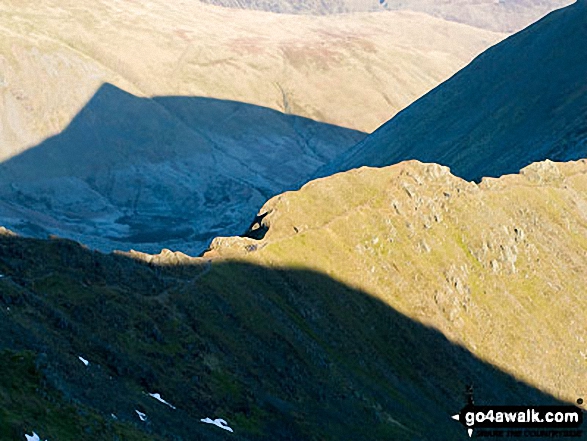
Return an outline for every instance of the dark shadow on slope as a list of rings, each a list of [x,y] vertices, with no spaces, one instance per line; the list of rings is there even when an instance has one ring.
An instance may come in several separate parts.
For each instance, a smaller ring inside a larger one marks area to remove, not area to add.
[[[135,244],[143,250],[159,251],[162,246],[193,242],[203,244],[212,236],[240,234],[267,198],[305,182],[318,168],[363,138],[363,133],[245,103],[197,97],[172,97],[140,98],[104,83],[63,132],[0,164],[0,222],[24,234],[44,237],[47,232],[75,238],[100,249],[112,249]],[[110,238],[100,246],[101,237]]]
[[[261,213],[256,216],[251,224],[245,232],[240,236],[251,238],[256,240],[260,240],[264,238],[269,229],[267,225],[263,223],[263,219],[270,213],[268,212]]]
[[[522,31],[485,51],[466,67],[402,111],[356,146],[320,170],[315,176],[324,176],[362,166],[380,167],[411,159],[442,164],[450,167],[452,173],[469,181],[479,181],[484,177],[496,177],[517,172],[531,163],[546,160],[562,162],[587,158],[587,88],[586,84],[587,60],[587,2],[580,1],[570,6],[556,11]]]
[[[320,273],[289,269],[275,270],[237,262],[207,263],[169,267],[148,265],[120,255],[105,255],[88,250],[69,240],[45,241],[2,236],[0,244],[0,316],[0,348],[39,353],[38,364],[46,376],[46,384],[61,391],[66,400],[96,409],[106,417],[112,413],[144,434],[160,434],[164,439],[205,440],[236,439],[243,440],[469,440],[462,426],[449,418],[465,405],[465,385],[474,384],[476,404],[545,404],[557,402],[551,396],[520,382],[446,339],[442,334],[408,318],[364,292],[350,288]],[[9,407],[0,412],[0,424],[8,424],[16,440],[22,427],[36,427]],[[58,423],[49,421],[35,430],[50,439],[60,439]],[[225,419],[234,430],[233,434],[200,422],[205,417]],[[173,410],[145,394],[156,392],[178,408]],[[102,439],[99,435],[78,430],[87,441]],[[148,414],[148,423],[139,422],[136,409]],[[77,356],[90,360],[86,368]]]

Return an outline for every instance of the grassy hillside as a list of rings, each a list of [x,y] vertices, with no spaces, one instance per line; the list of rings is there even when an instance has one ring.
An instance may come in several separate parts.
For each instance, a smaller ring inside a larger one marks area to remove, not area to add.
[[[287,193],[270,200],[259,213],[268,213],[261,222],[267,231],[263,239],[216,239],[207,255],[238,256],[257,264],[313,269],[371,295],[411,318],[439,330],[452,341],[462,344],[477,356],[558,397],[570,401],[587,386],[583,373],[585,365],[585,263],[587,252],[587,161],[566,163],[535,163],[522,170],[521,174],[485,179],[478,185],[453,176],[446,167],[412,161],[381,169],[362,168],[309,183],[298,192]]]
[[[120,423],[111,416],[103,415],[75,400],[67,399],[61,393],[51,386],[42,372],[42,363],[43,357],[29,351],[17,352],[3,349],[0,353],[0,439],[7,440],[23,439],[25,433],[30,435],[35,431],[50,439],[65,440],[83,439],[88,441],[95,440],[145,440],[145,432],[127,423]],[[150,435],[152,440],[161,440],[160,436]]]
[[[103,439],[114,439],[123,429],[144,439],[201,439],[292,440],[388,439],[407,440],[468,439],[464,429],[449,418],[464,405],[465,386],[473,383],[478,404],[538,404],[561,400],[573,403],[585,389],[584,364],[585,307],[584,274],[586,213],[587,163],[537,164],[516,175],[475,185],[458,179],[441,166],[407,163],[384,169],[363,169],[312,182],[299,191],[285,194],[268,201],[262,212],[268,213],[255,228],[263,238],[218,238],[204,257],[198,258],[167,252],[155,257],[138,253],[103,255],[66,240],[33,240],[5,234],[0,237],[0,339],[5,363],[29,366],[3,382],[1,396],[10,403],[2,415],[10,433],[33,430],[50,439],[80,439],[83,428],[117,423]],[[22,412],[12,383],[34,388],[39,382],[59,411],[71,405],[86,418],[73,430],[77,438],[61,435],[59,423],[33,411]],[[234,430],[233,434],[198,420],[224,418]],[[159,393],[175,410],[151,398],[148,393]],[[139,420],[135,409],[147,414],[147,423]],[[112,412],[119,420],[107,420]],[[90,361],[86,367],[77,357]]]

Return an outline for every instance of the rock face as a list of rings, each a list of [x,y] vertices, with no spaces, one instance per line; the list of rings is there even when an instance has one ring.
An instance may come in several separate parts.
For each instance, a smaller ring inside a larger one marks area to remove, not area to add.
[[[477,180],[484,176],[497,176],[507,173],[514,173],[530,163],[546,159],[561,161],[581,158],[587,156],[587,135],[584,122],[587,116],[587,94],[585,88],[585,73],[587,69],[587,52],[581,49],[587,44],[587,2],[581,1],[576,4],[555,12],[534,25],[502,42],[484,53],[462,71],[403,111],[351,150],[322,171],[321,176],[360,166],[383,166],[410,159],[439,163],[450,166],[453,173],[464,178]]]
[[[240,234],[264,201],[307,180],[319,167],[341,153],[406,105],[445,79],[504,35],[473,29],[414,13],[372,14],[338,18],[282,16],[251,11],[232,11],[195,2],[127,2],[99,0],[85,8],[74,0],[38,2],[14,0],[0,4],[0,131],[0,222],[21,233],[43,237],[50,233],[79,240],[102,250],[135,248],[154,253],[166,247],[197,254],[214,235]]]
[[[232,8],[249,9],[255,9],[279,13],[298,14],[312,14],[323,15],[358,12],[367,12],[397,10],[411,10],[427,13],[444,19],[501,32],[516,32],[534,22],[554,9],[563,7],[573,3],[573,0],[504,0],[498,1],[488,0],[330,0],[202,0],[203,2]]]
[[[459,342],[474,354],[525,381],[566,400],[574,401],[577,387],[587,387],[580,365],[584,364],[584,340],[587,330],[584,317],[587,240],[587,160],[565,163],[541,162],[525,167],[520,174],[485,179],[479,184],[465,181],[451,174],[447,167],[410,161],[380,169],[362,168],[310,182],[299,191],[286,193],[270,200],[261,210],[266,234],[251,247],[250,239],[232,240],[216,239],[204,258],[238,257],[248,262],[273,267],[304,268],[321,273],[368,293],[405,315],[439,330],[451,340]]]

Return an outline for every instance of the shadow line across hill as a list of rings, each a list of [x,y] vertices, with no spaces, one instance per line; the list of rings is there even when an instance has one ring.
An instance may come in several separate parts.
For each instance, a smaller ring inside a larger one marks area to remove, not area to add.
[[[45,237],[49,233],[71,238],[105,251],[135,247],[148,252],[158,252],[162,247],[177,248],[196,254],[215,236],[241,234],[262,204],[272,196],[294,188],[307,181],[318,168],[364,138],[364,133],[246,103],[199,97],[165,96],[141,99],[110,84],[103,84],[62,132],[0,164],[0,223],[18,232],[36,237]]]
[[[145,439],[230,439],[231,435],[243,440],[462,440],[469,439],[463,427],[449,417],[464,407],[466,386],[473,383],[477,404],[562,404],[551,396],[512,377],[445,338],[440,332],[416,322],[369,295],[317,272],[288,268],[269,268],[236,261],[203,261],[195,265],[155,266],[117,254],[104,255],[67,240],[42,240],[1,236],[0,247],[0,349],[33,351],[46,384],[75,406],[87,406],[106,418],[111,413]],[[21,437],[20,429],[37,427],[48,439],[70,439],[83,433],[81,427],[62,428],[56,423],[59,413],[49,416],[39,410],[46,405],[43,396],[20,397],[10,386],[22,374],[15,371],[12,377],[0,379],[3,391],[0,425],[9,436]],[[234,430],[234,435],[200,422],[200,418],[224,418]],[[155,392],[178,408],[173,410],[145,394]],[[84,433],[84,440],[105,439],[106,429],[100,434]],[[148,415],[148,425],[138,421],[135,409]],[[24,408],[32,399],[40,409]],[[78,355],[90,361],[87,368],[80,363]]]

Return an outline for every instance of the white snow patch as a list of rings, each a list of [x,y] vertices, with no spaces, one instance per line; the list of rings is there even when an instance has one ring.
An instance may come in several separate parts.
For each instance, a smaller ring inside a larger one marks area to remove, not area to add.
[[[90,365],[89,364],[89,361],[80,356],[78,356],[78,359],[86,366]]]
[[[27,441],[41,441],[41,440],[38,435],[37,435],[34,431],[32,435],[25,434],[25,437]]]
[[[154,398],[160,402],[166,405],[175,410],[177,408],[168,402],[163,399],[159,393],[149,393],[148,395]]]
[[[141,421],[146,421],[147,419],[147,418],[146,414],[141,412],[137,410],[134,411],[138,414],[138,415]]]
[[[204,423],[214,424],[215,425],[221,428],[230,432],[233,432],[233,429],[228,426],[226,421],[222,419],[219,419],[213,420],[209,418],[205,418],[207,419],[201,419],[200,421]]]

